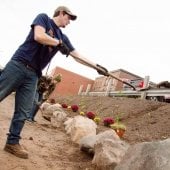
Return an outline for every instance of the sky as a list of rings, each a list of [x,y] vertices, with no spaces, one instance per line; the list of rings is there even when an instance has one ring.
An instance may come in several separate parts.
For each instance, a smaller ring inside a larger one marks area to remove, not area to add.
[[[123,69],[142,77],[150,76],[150,80],[156,83],[162,81],[166,80],[170,81],[170,12],[169,8],[170,4],[169,0],[97,0],[48,0],[0,0],[0,19],[1,23],[0,40],[0,65],[5,66],[19,46],[25,39],[30,29],[30,26],[34,18],[40,13],[45,13],[52,17],[54,11],[58,6],[63,5],[68,6],[78,17],[76,21],[72,21],[66,28],[62,29],[64,33],[68,36],[76,50],[89,60],[105,67],[110,71],[119,69]],[[86,66],[82,65],[78,63],[70,57],[66,58],[66,57],[57,53],[51,62],[49,72],[56,66],[62,67],[66,69],[74,72],[89,78],[94,79],[99,76],[95,70]],[[43,71],[46,72],[47,68]]]

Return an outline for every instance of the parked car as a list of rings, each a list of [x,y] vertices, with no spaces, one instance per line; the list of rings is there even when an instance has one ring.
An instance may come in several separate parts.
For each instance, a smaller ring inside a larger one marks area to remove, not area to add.
[[[161,94],[157,93],[160,95],[146,96],[147,101],[148,100],[157,101],[170,103],[170,95],[168,94]],[[144,84],[144,79],[139,78],[137,79],[129,80],[125,80],[132,85],[138,90],[141,90],[139,89],[143,88]],[[149,82],[149,86],[153,87],[154,90],[156,90],[160,91],[165,89],[167,88],[158,88],[155,83],[151,82]],[[124,91],[133,90],[131,87],[125,84],[124,83],[123,89]],[[152,89],[151,87],[150,90]]]

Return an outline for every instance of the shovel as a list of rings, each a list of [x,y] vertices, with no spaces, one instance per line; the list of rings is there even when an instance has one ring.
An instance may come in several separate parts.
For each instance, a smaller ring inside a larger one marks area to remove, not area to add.
[[[104,73],[104,75],[109,76],[123,83],[124,84],[128,85],[129,86],[134,90],[137,91],[135,87],[129,83],[125,81],[124,81],[121,79],[115,76],[111,73],[110,72],[106,72],[106,68],[105,70],[103,66],[103,69],[102,66],[100,67],[96,64],[90,61],[85,58],[82,58],[81,56],[81,58],[74,55],[75,54],[71,52],[69,55],[70,55],[78,62],[82,64],[90,67],[95,69],[96,70],[102,72],[100,73]]]

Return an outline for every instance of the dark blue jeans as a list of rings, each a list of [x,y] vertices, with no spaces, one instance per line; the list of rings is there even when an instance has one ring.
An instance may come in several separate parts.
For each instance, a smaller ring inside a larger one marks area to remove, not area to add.
[[[8,62],[6,66],[3,70],[0,76],[0,102],[12,92],[15,90],[16,91],[15,100],[15,108],[14,113],[12,118],[6,143],[11,144],[15,144],[19,143],[20,135],[26,119],[29,117],[29,114],[32,107],[36,89],[38,78],[37,74],[33,71],[25,67],[23,64],[13,60],[12,60]]]
[[[39,109],[39,106],[42,104],[43,94],[38,92],[37,90],[35,96],[32,109],[30,113],[30,118],[29,119],[30,121],[34,121],[34,119]]]

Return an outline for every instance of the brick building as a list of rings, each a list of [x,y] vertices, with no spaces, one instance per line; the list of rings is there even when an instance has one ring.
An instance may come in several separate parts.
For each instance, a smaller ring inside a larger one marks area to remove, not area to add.
[[[109,91],[107,90],[112,91],[118,91],[123,89],[123,85],[124,85],[123,83],[117,80],[110,77],[100,76],[101,77],[97,77],[94,82],[92,90],[93,92],[98,91],[98,92]],[[118,69],[118,70],[111,71],[112,74],[116,77],[125,81],[126,80],[130,80],[134,79],[141,78],[140,76],[134,74],[122,69]]]
[[[62,95],[77,95],[79,91],[81,86],[82,86],[82,92],[84,92],[90,87],[92,88],[88,89],[92,92],[97,92],[114,91],[118,91],[123,89],[124,84],[121,82],[117,80],[110,77],[101,76],[96,78],[97,79],[93,80],[78,74],[62,68],[57,66],[57,67],[54,68],[51,73],[51,76],[56,76],[57,74],[61,74],[62,76],[61,82],[57,84],[55,89],[53,93],[51,94],[50,98],[55,98],[57,94]],[[118,69],[110,72],[116,77],[125,81],[125,80],[129,80],[138,79],[138,78],[142,79],[143,78],[139,76],[122,69]]]
[[[92,86],[94,82],[94,80],[88,78],[80,75],[76,73],[74,73],[70,71],[57,66],[52,70],[51,75],[52,76],[54,77],[55,75],[60,74],[62,75],[61,82],[57,84],[55,89],[51,95],[50,98],[55,98],[55,97],[57,94],[62,95],[77,95],[80,88],[80,86],[84,85],[83,86],[82,90],[85,91],[90,84]]]

